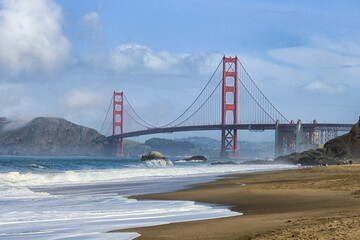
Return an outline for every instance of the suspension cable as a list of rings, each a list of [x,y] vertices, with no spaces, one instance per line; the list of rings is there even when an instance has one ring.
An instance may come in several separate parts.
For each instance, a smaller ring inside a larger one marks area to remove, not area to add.
[[[209,85],[218,70],[220,66],[223,61],[223,58],[219,63],[214,72],[204,87],[196,98],[186,110],[174,120],[169,123],[165,125],[161,126],[161,128],[166,127],[174,123],[186,114],[194,105]],[[249,79],[255,88],[265,100],[276,112],[278,114],[287,122],[289,122],[287,118],[276,108],[264,94],[260,89],[239,60],[238,61],[239,65],[240,63],[241,68]],[[124,94],[124,98],[130,107],[130,108],[135,114],[144,124],[143,124],[138,121],[124,108],[125,113],[135,122],[139,125],[147,129],[152,128],[158,128],[151,124],[146,121],[137,113],[128,100]],[[244,88],[246,91],[255,102],[270,119],[275,122],[276,121],[266,109],[260,103],[255,97],[249,89],[239,77],[240,76],[236,76],[236,78]],[[179,126],[187,121],[200,111],[200,110],[208,101],[219,87],[223,79],[221,79],[218,83],[215,88],[202,104],[198,107],[196,111],[191,114],[191,115],[181,122],[173,126]],[[102,131],[110,110],[113,98],[112,96],[105,118],[101,127],[100,132]],[[231,64],[228,69],[232,68]],[[108,130],[109,131],[111,124]]]
[[[149,122],[147,122],[141,117],[139,115],[134,109],[124,94],[124,97],[126,101],[132,110],[139,119],[148,126],[143,126],[142,124],[138,124],[140,125],[147,128],[152,127],[152,128],[156,128],[157,127],[153,125],[148,123]],[[136,122],[139,123],[135,120],[133,119],[135,118],[132,118],[128,112],[127,112],[131,118]],[[124,109],[125,111],[127,110],[125,109]]]
[[[108,136],[108,134],[113,124],[114,123],[110,122],[108,129],[105,136]]]
[[[257,89],[266,100],[276,111],[285,121],[289,123],[289,120],[275,107],[265,95],[260,89],[250,75],[240,61],[238,59],[238,62],[243,70],[244,70],[246,74]],[[241,82],[243,82],[240,79],[238,80]],[[241,84],[246,88],[243,83]],[[249,93],[251,96],[253,95],[249,92]],[[257,104],[259,104],[258,102]]]
[[[124,109],[124,112],[135,122],[139,125],[147,129],[149,129],[149,126],[146,126],[140,123],[129,114],[130,113],[125,110],[127,109]],[[155,128],[157,127],[152,127]]]
[[[197,113],[205,104],[215,92],[218,88],[220,84],[221,83],[225,80],[222,78],[221,79],[218,84],[217,84],[215,88],[203,103],[196,111],[183,121],[176,125],[174,126],[178,126],[185,122]],[[231,69],[233,69],[231,65],[232,64],[230,64],[227,70],[228,72]],[[222,61],[221,61],[218,67],[219,67]]]
[[[188,108],[179,116],[174,120],[167,124],[160,127],[166,127],[172,124],[182,117],[195,103],[199,98],[205,90],[212,80],[214,76],[218,70],[220,66],[223,61],[223,58],[219,63],[216,69],[210,78],[205,86],[200,93]]]
[[[100,129],[99,133],[101,133],[101,132],[103,129],[105,123],[107,119],[109,112],[110,111],[113,100],[113,96],[112,95],[108,109],[103,122]]]
[[[221,79],[215,88],[205,101],[203,103],[196,111],[183,121],[176,125],[174,126],[178,126],[185,122],[197,113],[205,104],[210,98],[218,88],[220,84],[222,81],[222,79]]]
[[[270,114],[266,111],[256,99],[250,92],[243,82],[241,81],[239,77],[237,77],[237,79],[249,94],[250,96],[255,102],[265,113],[268,117],[270,117],[275,123],[276,119],[275,121]]]

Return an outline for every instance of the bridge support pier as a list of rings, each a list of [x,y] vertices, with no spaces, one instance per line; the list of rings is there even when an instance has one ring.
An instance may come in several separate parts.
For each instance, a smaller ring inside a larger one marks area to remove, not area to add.
[[[310,136],[311,140],[311,143],[316,145],[316,147],[321,147],[322,149],[323,145],[320,141],[320,134],[319,134],[320,132],[316,125],[318,124],[316,120],[313,121],[314,127],[311,132]]]
[[[286,124],[282,125],[279,121],[276,122],[275,131],[275,158],[279,156],[284,155],[290,154],[294,152],[302,152],[311,149],[316,149],[322,146],[320,142],[319,135],[320,137],[319,131],[316,120],[314,120],[312,125],[304,127],[300,118],[295,126],[291,124],[290,125]],[[323,140],[323,134],[321,131],[321,137]]]
[[[237,130],[235,129],[223,129],[222,132],[222,144],[220,157],[223,158],[234,158],[238,157],[237,144]],[[227,151],[227,150],[231,150],[232,151]]]
[[[299,119],[297,123],[296,130],[296,152],[302,152],[303,147],[305,143],[305,135],[302,126],[302,121]]]
[[[227,125],[230,124],[238,124],[238,98],[239,100],[238,91],[238,61],[237,57],[233,58],[223,56],[223,67],[222,90],[222,141],[221,152],[220,157],[225,158],[234,157],[238,157],[237,142],[237,128],[228,128]]]
[[[123,139],[121,138],[119,139],[114,139],[112,143],[113,147],[112,150],[113,148],[113,154],[111,155],[116,156],[124,156],[123,141]]]
[[[113,136],[117,135],[118,134],[123,134],[124,130],[124,113],[123,115],[124,105],[123,92],[114,92],[113,95]],[[124,155],[123,146],[123,139],[121,138],[118,140],[113,140],[113,155],[116,156],[122,156]]]
[[[296,151],[296,131],[294,131],[294,128],[288,125],[282,125],[279,120],[276,121],[275,132],[275,158],[279,156],[290,154]]]
[[[275,156],[274,156],[275,158],[282,155],[282,147],[280,143],[281,143],[280,140],[279,126],[280,122],[279,120],[276,121],[275,130]]]
[[[301,120],[299,119],[297,123],[296,140],[296,152],[301,152],[306,151],[310,149],[316,149],[321,146],[319,143],[319,131],[316,126],[318,121],[314,120],[313,122],[313,126],[310,128],[305,129],[303,128]]]

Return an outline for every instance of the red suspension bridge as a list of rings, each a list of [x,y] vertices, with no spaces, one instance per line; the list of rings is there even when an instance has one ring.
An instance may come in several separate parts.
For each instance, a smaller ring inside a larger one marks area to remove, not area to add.
[[[100,132],[105,131],[106,122],[110,119],[110,123],[105,134],[114,145],[114,155],[124,155],[123,142],[124,138],[132,137],[150,134],[190,131],[202,131],[217,130],[221,131],[221,157],[234,157],[238,156],[237,143],[237,136],[238,130],[255,130],[259,131],[270,130],[275,130],[275,157],[293,152],[316,148],[325,142],[337,136],[339,131],[349,131],[353,124],[317,123],[314,119],[314,123],[302,123],[300,120],[296,123],[287,119],[269,100],[259,88],[248,73],[237,57],[223,57],[212,75],[200,93],[185,111],[172,121],[162,126],[155,126],[150,124],[137,113],[128,100],[123,92],[114,92],[113,96],[103,123]]]

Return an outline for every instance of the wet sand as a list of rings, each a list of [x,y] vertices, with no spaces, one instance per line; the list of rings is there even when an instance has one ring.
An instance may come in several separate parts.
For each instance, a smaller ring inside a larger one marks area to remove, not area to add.
[[[132,197],[138,199],[181,200],[187,200],[231,206],[232,211],[243,212],[243,216],[187,222],[175,223],[157,226],[120,230],[122,232],[137,232],[141,234],[140,240],[182,239],[186,240],[213,239],[223,240],[254,239],[360,239],[360,165],[345,165],[343,166],[332,166],[246,174],[230,175],[223,179],[214,182],[196,185],[194,188],[170,193],[155,194]]]

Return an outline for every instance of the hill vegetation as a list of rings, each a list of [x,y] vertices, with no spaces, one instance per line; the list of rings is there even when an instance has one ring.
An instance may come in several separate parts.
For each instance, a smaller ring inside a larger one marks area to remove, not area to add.
[[[264,159],[273,158],[274,154],[274,142],[258,142],[238,141],[238,145],[239,157],[245,160],[252,159]],[[192,150],[190,155],[203,155],[215,157],[219,156],[221,148],[221,142],[222,141],[207,137],[189,137],[185,138],[174,139],[176,141],[187,141],[191,143],[196,147]]]
[[[103,153],[104,148],[102,143],[95,140],[103,138],[103,136],[93,129],[77,125],[61,118],[48,118],[40,117],[34,119],[24,126],[11,131],[3,132],[0,139],[0,154],[15,155],[99,155]]]
[[[149,152],[152,150],[151,147],[142,143],[132,140],[125,139],[124,142],[124,150],[128,157],[129,156],[140,156],[145,153]]]

